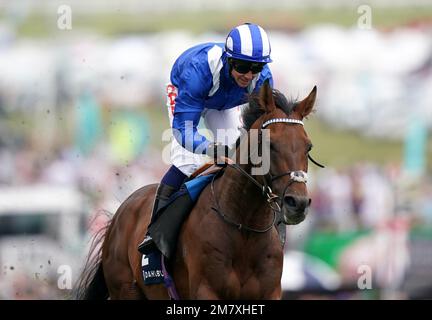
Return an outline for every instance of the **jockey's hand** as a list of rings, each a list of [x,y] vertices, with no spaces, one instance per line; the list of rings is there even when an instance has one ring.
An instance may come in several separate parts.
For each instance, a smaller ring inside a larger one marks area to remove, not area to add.
[[[226,145],[219,143],[213,143],[215,142],[211,143],[210,144],[207,149],[207,155],[212,158],[215,164],[219,165],[223,165],[227,163],[229,163],[229,157],[231,152],[230,148]]]

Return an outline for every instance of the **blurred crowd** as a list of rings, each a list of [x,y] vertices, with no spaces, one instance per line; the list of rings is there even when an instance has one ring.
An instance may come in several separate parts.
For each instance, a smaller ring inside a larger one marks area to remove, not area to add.
[[[330,168],[320,171],[316,177],[316,186],[312,196],[314,200],[312,205],[317,228],[329,228],[341,232],[363,229],[375,228],[387,223],[396,217],[407,217],[414,224],[423,225],[432,223],[431,198],[431,191],[432,181],[430,176],[413,177],[406,174],[400,164],[396,162],[383,167],[370,163],[360,163],[344,168]]]
[[[132,192],[140,187],[158,181],[166,166],[161,160],[160,150],[150,148],[138,157],[127,163],[121,163],[115,160],[105,144],[101,143],[89,155],[84,155],[78,150],[72,147],[65,146],[50,153],[45,151],[43,152],[27,144],[20,146],[13,150],[0,146],[0,157],[2,165],[0,171],[0,185],[14,186],[31,185],[35,186],[42,185],[53,185],[66,186],[80,190],[88,199],[94,207],[100,208],[113,213],[118,205]]]

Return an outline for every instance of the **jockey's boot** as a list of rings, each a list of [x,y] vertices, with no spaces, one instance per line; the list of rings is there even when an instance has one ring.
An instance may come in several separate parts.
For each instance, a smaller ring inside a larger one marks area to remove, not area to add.
[[[177,189],[171,186],[161,183],[160,183],[156,192],[156,193],[153,205],[151,221],[149,225],[147,230],[149,229],[152,224],[157,218],[157,214],[158,210],[167,204],[170,197]],[[147,234],[142,242],[138,247],[138,251],[143,254],[147,254],[153,251],[157,248],[152,238],[147,231]]]

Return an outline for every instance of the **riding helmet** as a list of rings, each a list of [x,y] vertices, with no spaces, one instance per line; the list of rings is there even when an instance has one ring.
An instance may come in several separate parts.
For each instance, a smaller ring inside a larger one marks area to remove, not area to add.
[[[263,28],[258,25],[250,23],[246,23],[232,29],[226,38],[225,47],[225,51],[228,57],[236,59],[262,63],[267,63],[272,62],[270,55],[271,49],[269,40],[267,34]]]

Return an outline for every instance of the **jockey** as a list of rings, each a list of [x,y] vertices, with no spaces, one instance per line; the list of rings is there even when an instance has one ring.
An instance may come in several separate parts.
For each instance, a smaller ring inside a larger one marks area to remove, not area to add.
[[[166,205],[171,195],[178,190],[186,178],[204,164],[207,155],[216,161],[221,157],[228,156],[228,151],[240,135],[241,121],[241,106],[247,102],[247,93],[257,92],[267,79],[273,87],[272,75],[267,63],[272,62],[270,55],[270,43],[267,35],[263,28],[255,24],[247,23],[232,29],[226,39],[225,43],[206,43],[197,45],[187,50],[179,56],[171,70],[171,83],[167,85],[167,104],[170,121],[174,137],[171,146],[171,166],[159,184],[154,201],[150,226],[156,219],[158,209]],[[156,247],[151,236],[148,231],[146,237],[137,249],[142,253],[147,254],[153,251]],[[214,137],[214,141],[210,141],[198,132],[197,127],[201,117]],[[225,130],[223,135],[220,135],[221,128]]]

